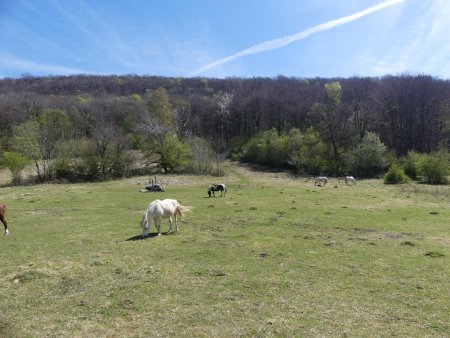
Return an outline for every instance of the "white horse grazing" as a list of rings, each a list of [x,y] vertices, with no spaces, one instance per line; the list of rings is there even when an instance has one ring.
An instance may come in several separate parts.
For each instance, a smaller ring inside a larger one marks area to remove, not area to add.
[[[143,234],[142,235],[144,238],[148,236],[149,228],[149,221],[153,220],[158,232],[158,236],[162,235],[161,234],[161,222],[163,218],[168,218],[170,225],[168,233],[172,232],[172,218],[174,218],[177,232],[178,230],[177,215],[182,219],[184,214],[184,207],[177,202],[179,201],[172,199],[168,199],[160,200],[158,199],[150,203],[142,219],[140,224],[143,230]]]
[[[319,186],[324,187],[327,183],[327,177],[322,177],[320,176],[315,179],[315,186]]]
[[[356,185],[357,183],[356,184],[356,179],[352,176],[346,176],[345,179],[345,184],[349,186],[350,185]]]

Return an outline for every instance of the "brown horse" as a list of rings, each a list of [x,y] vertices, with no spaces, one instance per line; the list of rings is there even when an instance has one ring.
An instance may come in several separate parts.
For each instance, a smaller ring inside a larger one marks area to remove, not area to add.
[[[0,220],[3,224],[5,229],[4,235],[10,234],[9,233],[9,232],[6,220],[6,206],[4,204],[0,204]]]

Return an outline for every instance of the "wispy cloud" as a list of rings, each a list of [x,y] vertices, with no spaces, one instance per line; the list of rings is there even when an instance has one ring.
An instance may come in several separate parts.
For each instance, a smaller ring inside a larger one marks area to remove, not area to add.
[[[143,61],[138,52],[129,41],[125,41],[118,30],[118,25],[110,22],[85,2],[81,0],[77,2],[80,9],[82,9],[83,17],[77,12],[71,12],[67,7],[65,3],[53,2],[55,7],[72,25],[77,30],[85,37],[79,41],[85,41],[88,45],[95,46],[95,50],[101,51],[103,57],[113,61],[120,66],[127,68],[133,68],[138,64],[142,64]],[[96,27],[95,32],[87,27]]]
[[[58,65],[46,64],[41,64],[30,61],[17,58],[4,54],[0,54],[0,63],[9,68],[19,69],[21,71],[25,73],[28,72],[41,73],[52,74],[65,75],[69,75],[87,73],[85,70],[63,66]]]
[[[428,4],[416,9],[421,14],[414,20],[410,20],[400,29],[404,29],[409,33],[402,35],[400,40],[397,36],[396,42],[389,45],[382,54],[375,54],[376,60],[372,59],[366,64],[365,72],[376,76],[384,74],[396,74],[404,72],[411,73],[423,73],[446,78],[450,77],[450,60],[448,56],[450,53],[450,47],[448,43],[447,33],[450,29],[450,23],[448,20],[450,13],[450,3],[446,0],[435,0],[431,6]],[[400,26],[392,29],[399,30]],[[369,60],[368,56],[365,60]]]
[[[343,17],[314,26],[295,34],[271,40],[254,45],[235,54],[205,65],[193,71],[190,75],[193,76],[203,73],[211,69],[229,62],[251,54],[256,54],[284,47],[292,43],[306,38],[314,34],[328,30],[351,22],[389,7],[400,3],[407,0],[388,0],[351,15]]]

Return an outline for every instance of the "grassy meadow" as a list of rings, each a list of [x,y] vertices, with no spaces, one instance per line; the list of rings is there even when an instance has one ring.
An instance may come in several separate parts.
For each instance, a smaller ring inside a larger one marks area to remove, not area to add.
[[[14,187],[7,186],[5,177],[0,188],[0,201],[7,204],[11,235],[0,237],[0,337],[240,337],[308,337],[329,336],[370,337],[449,337],[450,331],[450,187],[414,184],[387,186],[380,180],[361,180],[356,187],[348,187],[332,177],[325,188],[315,187],[312,179],[292,176],[286,173],[258,172],[230,163],[223,178],[192,176],[160,176],[167,189],[164,193],[138,193],[148,181],[148,176],[98,183],[70,184],[48,184]],[[161,237],[154,237],[156,230],[152,225],[150,238],[142,239],[139,222],[148,204],[156,198],[174,198],[192,209],[176,234],[166,234],[169,222],[163,221]],[[206,188],[210,183],[227,183],[229,191],[226,197],[207,198]]]

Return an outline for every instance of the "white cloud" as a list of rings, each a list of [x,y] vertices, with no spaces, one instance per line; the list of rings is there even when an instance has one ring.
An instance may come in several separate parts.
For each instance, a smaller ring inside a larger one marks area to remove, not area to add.
[[[82,74],[87,72],[85,70],[69,67],[57,65],[45,64],[41,64],[30,61],[17,58],[3,54],[0,54],[0,61],[3,67],[7,67],[11,69],[16,69],[22,71],[20,72],[44,73],[47,75],[53,74],[64,75]]]
[[[419,8],[420,12],[420,16],[416,16],[415,19],[407,22],[407,27],[403,27],[407,34],[397,36],[396,43],[391,42],[384,55],[380,56],[378,60],[372,64],[370,72],[375,75],[390,74],[398,74],[403,72],[414,73],[422,73],[445,78],[450,77],[450,47],[447,36],[450,29],[450,22],[448,18],[450,15],[450,3],[446,0],[436,0],[432,6],[426,6]],[[409,10],[414,9],[417,4],[411,3]],[[395,35],[395,28],[393,28],[392,35]]]
[[[191,75],[195,75],[203,73],[211,69],[247,55],[256,54],[280,48],[308,37],[313,34],[328,30],[351,22],[396,4],[406,1],[407,0],[388,0],[351,15],[343,17],[320,24],[307,29],[292,35],[287,36],[271,40],[254,45],[237,53],[214,62],[205,65],[194,71]]]

